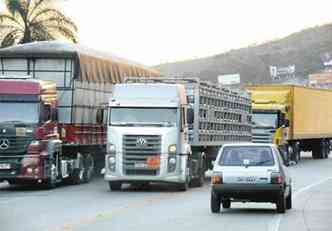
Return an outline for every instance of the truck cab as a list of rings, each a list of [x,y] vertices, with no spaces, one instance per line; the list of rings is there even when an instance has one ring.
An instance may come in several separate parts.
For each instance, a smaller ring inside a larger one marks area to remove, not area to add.
[[[190,159],[191,151],[188,135],[188,123],[192,116],[192,111],[187,109],[187,99],[184,86],[176,84],[167,84],[132,83],[128,84],[118,84],[114,86],[112,96],[109,103],[108,116],[108,122],[107,147],[105,180],[108,181],[111,190],[120,190],[122,183],[140,183],[159,182],[176,183],[181,189],[186,189],[189,183],[189,175],[188,160]]]
[[[300,153],[298,145],[296,142],[290,143],[289,140],[291,136],[291,126],[290,122],[292,117],[291,91],[286,88],[280,87],[280,88],[263,85],[256,86],[250,86],[248,89],[252,96],[252,103],[253,143],[272,143],[277,145],[287,161],[288,162],[292,160],[298,163]]]
[[[286,114],[283,110],[277,109],[253,109],[252,119],[253,125],[253,143],[274,143],[278,145],[282,144],[286,141],[288,130],[289,123],[286,118],[285,120]]]
[[[6,180],[10,183],[15,183],[36,181],[44,178],[47,170],[41,155],[48,147],[41,143],[41,140],[48,139],[58,136],[57,131],[57,127],[55,121],[57,112],[56,109],[56,96],[55,83],[48,81],[44,81],[24,79],[0,79],[0,106],[3,110],[0,110],[0,180]]]

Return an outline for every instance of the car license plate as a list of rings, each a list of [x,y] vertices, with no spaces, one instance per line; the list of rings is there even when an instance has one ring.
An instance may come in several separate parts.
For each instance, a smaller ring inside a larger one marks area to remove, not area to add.
[[[247,176],[245,177],[238,177],[237,180],[238,182],[245,183],[255,183],[256,181],[256,177],[252,176]]]
[[[136,163],[134,164],[135,168],[145,169],[149,167],[148,166],[147,163]]]
[[[8,169],[12,169],[11,168],[10,164],[5,163],[1,163],[0,165],[0,169],[4,170]]]

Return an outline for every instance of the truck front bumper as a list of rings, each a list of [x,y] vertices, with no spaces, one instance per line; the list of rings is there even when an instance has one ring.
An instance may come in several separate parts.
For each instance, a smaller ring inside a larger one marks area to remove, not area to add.
[[[156,182],[175,183],[184,183],[185,181],[185,177],[181,175],[176,175],[156,176],[146,176],[140,175],[130,176],[126,175],[124,176],[120,176],[108,174],[106,173],[104,177],[105,180],[107,181],[120,182],[124,183],[143,182]]]

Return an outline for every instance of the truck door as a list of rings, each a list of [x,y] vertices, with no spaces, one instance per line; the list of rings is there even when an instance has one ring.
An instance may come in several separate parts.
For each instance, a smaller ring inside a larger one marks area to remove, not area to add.
[[[188,127],[186,122],[187,120],[186,110],[184,106],[182,107],[181,108],[181,123],[180,128],[181,136],[180,134],[181,140],[181,144],[183,145],[187,143],[188,143]]]

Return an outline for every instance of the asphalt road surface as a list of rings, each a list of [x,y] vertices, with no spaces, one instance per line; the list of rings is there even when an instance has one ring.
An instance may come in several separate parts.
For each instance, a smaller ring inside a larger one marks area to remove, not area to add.
[[[193,188],[186,192],[177,192],[175,188],[167,185],[152,185],[147,188],[141,188],[125,187],[121,192],[111,192],[102,178],[96,179],[88,184],[73,186],[63,186],[50,191],[25,187],[18,187],[10,186],[5,183],[0,183],[0,231],[70,231],[74,230],[91,231],[143,231],[156,230],[160,231],[211,230],[236,231],[276,231],[295,230],[328,231],[332,230],[332,222],[330,218],[332,211],[332,158],[325,160],[315,160],[304,157],[300,164],[289,168],[293,178],[293,208],[284,215],[280,215],[275,212],[275,205],[260,203],[233,203],[231,209],[222,210],[220,214],[212,214],[209,207],[210,187],[208,182],[201,188]]]

